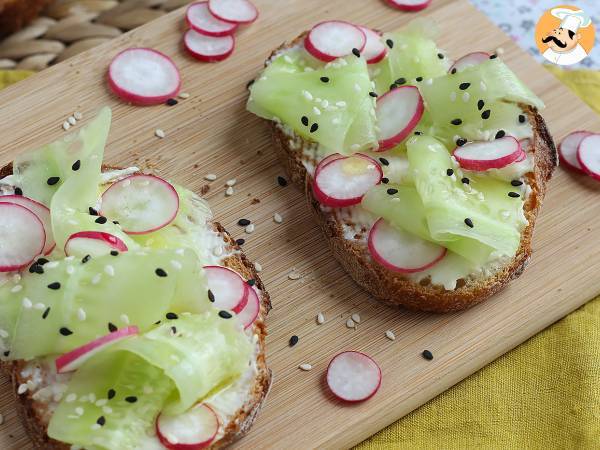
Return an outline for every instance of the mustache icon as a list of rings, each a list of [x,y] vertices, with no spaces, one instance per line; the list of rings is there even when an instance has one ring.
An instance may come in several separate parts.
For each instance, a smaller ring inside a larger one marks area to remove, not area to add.
[[[551,41],[553,41],[557,46],[561,48],[565,48],[567,45],[566,43],[561,41],[557,38],[554,36],[551,35],[544,38],[542,40],[543,43],[547,43]]]

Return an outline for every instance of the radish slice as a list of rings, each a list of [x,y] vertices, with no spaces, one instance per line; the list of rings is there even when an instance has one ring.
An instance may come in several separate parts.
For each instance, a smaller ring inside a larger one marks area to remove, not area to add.
[[[94,257],[106,255],[112,251],[125,252],[128,250],[127,245],[119,238],[109,233],[93,231],[85,231],[72,234],[68,239],[65,245],[64,251],[67,256],[83,257],[87,255]]]
[[[125,178],[112,185],[102,194],[100,215],[111,218],[118,221],[125,232],[129,234],[143,234],[158,230],[170,224],[176,218],[179,208],[179,197],[174,187],[166,181],[158,177],[151,175],[136,174]]]
[[[181,80],[179,72],[173,61],[166,55],[150,48],[129,48],[116,55],[110,64],[108,72],[108,81],[111,88],[117,95],[126,101],[139,105],[150,105],[163,103],[168,99],[177,95],[181,86]]]
[[[401,273],[412,273],[424,271],[439,262],[446,255],[447,249],[441,246],[424,240],[417,236],[391,226],[382,217],[373,225],[368,238],[368,247],[374,260],[390,270]]]
[[[426,8],[430,5],[432,0],[386,0],[392,6],[403,11],[411,12],[415,12],[420,11]]]
[[[381,40],[381,35],[378,33],[366,27],[358,26],[365,35],[366,39],[366,43],[363,50],[363,54],[368,64],[374,64],[380,62],[387,54],[387,48]]]
[[[156,427],[157,435],[161,443],[167,448],[173,450],[195,450],[205,448],[209,446],[215,438],[219,428],[219,421],[217,416],[213,410],[208,406],[204,404],[197,404],[189,410],[181,414],[174,416],[164,414],[160,414],[156,421]]]
[[[377,363],[370,357],[364,353],[353,351],[348,351],[337,354],[330,362],[327,371],[326,380],[329,387],[335,396],[347,402],[358,402],[366,400],[373,396],[377,391],[381,385],[382,375],[381,370]]]
[[[456,73],[461,71],[469,67],[478,65],[484,62],[490,58],[490,54],[483,52],[474,52],[466,55],[460,58],[450,67],[449,72],[452,73]]]
[[[239,23],[250,23],[256,20],[258,16],[258,10],[249,0],[209,0],[208,5],[209,9],[213,16],[221,20],[238,24]]]
[[[367,41],[365,34],[360,28],[350,23],[336,20],[322,22],[314,26],[305,38],[304,44],[306,49],[311,55],[320,60],[325,62],[329,62],[341,57],[351,54],[353,50],[363,51]]]
[[[249,328],[254,322],[258,316],[260,311],[260,300],[261,294],[259,290],[254,286],[248,290],[248,297],[246,306],[237,314],[238,318],[243,325],[245,329]]]
[[[379,149],[376,151],[383,151],[391,148],[395,146],[408,136],[418,123],[422,116],[424,109],[423,101],[418,89],[413,86],[402,86],[389,91],[377,99],[376,109],[377,123],[380,129],[379,134]]]
[[[250,286],[245,282],[241,276],[234,271],[226,267],[220,266],[204,266],[204,270],[207,278],[208,287],[210,292],[209,299],[214,300],[213,305],[220,310],[229,310],[238,313],[244,309],[248,302]]]
[[[347,157],[339,153],[335,153],[327,156],[323,159],[320,161],[315,170],[315,177],[318,172],[319,171],[330,162],[331,162],[337,159],[342,159]]]
[[[233,36],[215,37],[207,36],[199,33],[193,30],[188,30],[184,36],[184,46],[193,57],[201,61],[208,62],[216,62],[224,60],[232,54],[235,46],[235,41]]]
[[[36,256],[40,255],[45,247],[46,237],[43,224],[39,218],[30,210],[23,206],[12,203],[0,203],[0,272],[9,272],[19,270],[28,265],[34,260]]]
[[[333,159],[323,165],[323,160],[317,168],[313,188],[316,198],[322,205],[340,207],[353,205],[359,203],[366,192],[372,187],[380,183],[383,173],[380,165],[371,158],[364,155],[355,155],[347,157]]]
[[[235,31],[238,25],[234,23],[226,22],[216,18],[210,12],[208,6],[208,1],[192,3],[187,9],[186,14],[186,20],[189,26],[197,32],[208,36],[219,37],[230,35]]]
[[[509,135],[502,138],[491,141],[472,142],[457,148],[453,151],[453,155],[459,163],[462,168],[469,170],[484,171],[490,169],[499,169],[517,161],[521,157],[523,152],[519,141]]]
[[[568,167],[579,172],[584,172],[577,158],[577,152],[579,145],[583,139],[593,134],[593,133],[585,131],[576,131],[567,135],[560,144],[558,151],[561,162]]]
[[[584,138],[579,145],[577,153],[578,162],[579,162],[584,172],[586,173],[596,180],[600,181],[600,134],[593,134]]]
[[[128,326],[115,331],[94,340],[86,344],[58,357],[55,362],[56,369],[58,373],[62,373],[74,371],[80,367],[89,359],[100,352],[105,350],[109,346],[114,344],[128,337],[139,334],[139,330],[137,326]]]
[[[42,223],[45,231],[46,241],[43,251],[44,256],[50,254],[55,246],[55,242],[53,236],[51,222],[50,210],[44,205],[27,197],[20,195],[8,195],[4,196],[0,196],[0,203],[13,203],[25,207],[35,214]]]
[[[527,157],[527,156],[526,152],[522,151],[518,158],[515,161],[515,163],[521,162],[525,160]]]

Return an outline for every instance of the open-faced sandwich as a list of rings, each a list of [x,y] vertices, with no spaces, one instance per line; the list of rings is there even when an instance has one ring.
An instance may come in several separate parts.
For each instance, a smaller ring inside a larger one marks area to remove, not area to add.
[[[430,37],[435,24],[415,22],[399,32],[385,34],[341,21],[322,22],[272,53],[259,77],[251,84],[247,110],[270,121],[276,150],[291,178],[305,189],[309,203],[335,257],[361,286],[385,303],[426,311],[445,312],[467,308],[494,294],[522,272],[531,254],[531,242],[534,224],[557,159],[555,147],[538,110],[544,105],[495,54],[472,53],[453,63]]]
[[[117,169],[101,165],[110,125],[111,111],[105,107],[95,120],[75,134],[22,155],[0,172],[0,342],[3,368],[11,374],[19,407],[26,426],[38,449],[179,449],[218,448],[233,442],[249,429],[269,389],[271,377],[264,358],[265,317],[270,307],[269,298],[253,267],[226,231],[214,220],[206,203],[193,192],[135,168]]]

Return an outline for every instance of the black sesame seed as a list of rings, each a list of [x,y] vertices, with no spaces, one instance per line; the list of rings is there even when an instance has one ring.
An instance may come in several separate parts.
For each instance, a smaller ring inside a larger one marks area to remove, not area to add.
[[[451,70],[451,74],[456,74],[457,70],[458,69],[454,68]]]
[[[450,168],[446,171],[447,176],[452,176],[454,174],[454,170]]]
[[[493,55],[490,55],[489,59],[496,59],[497,57],[497,55],[495,54],[491,54]]]
[[[155,274],[159,277],[167,277],[167,273],[164,269],[160,268],[158,268],[155,270]]]
[[[386,42],[387,46],[391,49],[393,48],[394,44],[393,40],[389,39],[387,39]]]
[[[483,112],[481,115],[482,119],[486,120],[489,119],[491,112],[489,109],[484,111]]]
[[[523,181],[519,180],[512,180],[511,183],[511,185],[517,187],[523,185]]]
[[[470,182],[469,178],[465,177],[464,176],[461,180],[462,183],[465,184],[470,184]]]
[[[471,219],[470,218],[466,218],[465,217],[464,222],[468,227],[473,228],[474,226],[474,225]]]
[[[478,110],[480,110],[481,111],[485,105],[485,104],[484,100],[480,99],[477,104]]]
[[[423,77],[421,76],[418,77],[417,76],[415,80],[418,82],[419,82],[423,81]]]
[[[439,59],[444,59],[445,56],[441,53],[438,53],[437,56]]]
[[[43,265],[48,263],[49,261],[48,259],[41,257],[43,258],[38,258],[37,263],[38,264],[43,266]]]
[[[506,134],[504,130],[500,130],[496,133],[495,138],[495,139],[499,139],[504,137]]]
[[[74,333],[69,329],[65,327],[63,327],[59,329],[59,333],[64,336],[68,336]]]
[[[381,180],[381,181],[383,184],[387,184],[389,183],[389,179],[387,177],[383,177]]]
[[[111,256],[118,256],[119,254],[120,253],[116,250],[111,250],[110,253]]]
[[[101,224],[105,224],[107,222],[107,218],[102,216],[99,216],[95,221],[96,223]]]
[[[521,115],[518,116],[518,119],[519,123],[524,123],[526,120],[525,116],[521,114]]]
[[[301,117],[301,122],[304,126],[308,126],[309,122],[309,121],[308,117],[304,116]]]
[[[226,311],[222,310],[217,314],[222,318],[227,319],[228,319],[232,318],[232,314]]]
[[[47,286],[49,289],[56,290],[60,289],[61,285],[60,282],[54,282],[47,285]]]
[[[104,416],[100,416],[97,420],[96,423],[101,426],[104,426],[106,422],[106,420]]]
[[[360,57],[361,55],[359,50],[355,48],[354,49],[353,47],[352,52],[356,57]]]
[[[520,194],[516,192],[510,192],[509,191],[508,196],[512,198],[516,198],[520,197]]]
[[[292,335],[289,341],[289,346],[292,347],[294,346],[298,343],[299,339],[297,335]]]
[[[29,272],[32,273],[43,274],[44,272],[44,270],[42,266],[37,263],[34,263],[31,267],[30,265]]]
[[[471,83],[466,82],[459,84],[459,88],[460,90],[464,90],[468,89],[471,84]]]
[[[115,397],[116,393],[116,391],[112,388],[108,390],[107,395],[108,400],[110,400]]]
[[[434,359],[432,352],[428,350],[424,350],[422,353],[422,357],[425,359],[430,361]]]
[[[374,97],[372,98],[377,98],[378,96],[379,95],[375,92],[369,92],[369,96]]]
[[[136,403],[138,399],[137,398],[136,396],[127,396],[126,398],[125,396],[125,401],[129,403]]]
[[[166,102],[167,105],[169,106],[173,106],[178,104],[178,102],[177,100],[173,98],[169,98]]]
[[[161,320],[159,320],[154,323],[155,325],[159,325],[161,322]]]
[[[310,133],[313,133],[317,131],[318,129],[318,125],[317,123],[313,123],[310,128]]]
[[[247,280],[247,284],[250,286],[254,286],[256,284],[256,280],[252,278],[252,279]]]
[[[288,183],[287,180],[283,177],[282,176],[278,176],[277,179],[278,184],[282,187],[286,187]]]
[[[238,220],[238,225],[240,226],[244,226],[244,227],[250,224],[251,222],[250,220],[242,218]]]
[[[458,146],[462,146],[466,144],[467,142],[467,140],[463,138],[458,138],[456,141],[456,145]]]
[[[4,351],[3,354],[6,358],[7,357],[10,355],[10,351]]]
[[[117,221],[113,221],[113,224],[118,225],[119,225],[119,222]]]
[[[398,193],[398,190],[394,188],[390,188],[385,192],[390,195],[394,195]]]
[[[177,333],[177,328],[174,326],[172,326],[171,329],[171,333],[172,335],[176,335]]]
[[[450,123],[453,125],[457,125],[457,126],[462,124],[462,120],[458,118],[456,119],[452,119]]]
[[[22,196],[23,194],[23,192],[21,188],[19,187],[15,187],[14,192],[15,195]]]
[[[51,308],[49,307],[47,307],[43,313],[42,316],[43,319],[46,319],[48,316],[50,312]]]
[[[81,264],[84,264],[88,262],[91,258],[91,255],[87,255],[83,257],[81,262],[83,263]]]
[[[214,303],[215,302],[215,298],[213,293],[209,288],[208,293],[208,295],[209,301]]]
[[[178,315],[177,314],[172,312],[168,312],[166,315],[166,318],[169,320],[174,320],[178,319]]]
[[[320,81],[322,81],[324,83],[328,83],[330,81],[329,77],[323,76],[324,77],[320,77]]]
[[[380,161],[382,165],[387,166],[389,165],[389,161],[386,158],[380,157],[379,160]]]
[[[50,185],[56,185],[60,180],[60,178],[58,177],[51,177],[47,179],[47,184]]]
[[[422,135],[422,132],[418,131],[415,131],[414,134],[415,135],[419,136]]]
[[[117,326],[110,322],[108,324],[108,329],[110,332],[114,332],[118,330]]]
[[[73,162],[72,169],[74,171],[78,171],[80,169],[81,165],[81,161],[79,160],[77,160],[74,164]]]
[[[398,78],[394,83],[398,85],[402,85],[406,83],[406,79],[404,78]]]
[[[92,207],[88,207],[90,208],[88,210],[90,215],[94,216],[98,216],[98,212]]]
[[[390,86],[389,91],[390,89],[390,91],[395,89],[399,87],[397,84],[393,83]]]
[[[241,238],[240,238],[235,241],[238,246],[244,245],[245,241],[245,239]]]

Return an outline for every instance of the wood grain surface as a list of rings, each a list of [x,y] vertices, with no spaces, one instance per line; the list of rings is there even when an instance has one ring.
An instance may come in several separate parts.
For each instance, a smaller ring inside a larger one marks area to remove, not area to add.
[[[216,215],[235,237],[244,237],[246,254],[263,266],[263,275],[275,306],[269,317],[269,361],[276,379],[267,404],[250,434],[237,445],[241,448],[338,448],[350,446],[388,425],[520,343],[600,293],[597,275],[599,261],[600,184],[558,168],[550,187],[535,235],[533,260],[523,276],[502,293],[467,312],[442,316],[413,313],[380,306],[357,287],[332,259],[299,191],[278,185],[275,178],[283,173],[274,156],[265,124],[245,111],[246,83],[254,77],[271,49],[323,19],[340,18],[385,30],[394,30],[417,16],[434,19],[440,28],[439,45],[456,58],[470,51],[505,48],[504,60],[548,105],[543,113],[556,140],[574,129],[600,130],[598,117],[465,0],[435,0],[429,9],[416,15],[395,11],[378,0],[328,0],[255,0],[262,14],[256,23],[237,32],[237,49],[231,58],[219,64],[199,64],[182,51],[183,10],[178,10],[94,49],[48,69],[0,93],[0,165],[10,161],[19,152],[51,141],[64,134],[60,124],[76,110],[84,113],[84,124],[103,104],[113,107],[114,118],[106,153],[107,164],[153,166],[164,176],[200,192],[206,183],[211,187],[206,195]],[[128,46],[152,46],[172,56],[183,73],[183,90],[191,95],[176,106],[132,107],[121,102],[108,92],[104,76],[111,57]],[[323,377],[328,361],[338,350],[355,349],[370,353],[383,368],[383,386],[376,396],[364,404],[341,407],[323,387]],[[0,427],[0,449],[33,448],[15,415],[9,381],[0,379],[0,411],[6,420]],[[248,236],[236,223],[242,216],[256,223],[256,231]],[[362,319],[356,330],[346,328],[345,321],[353,313],[359,313]],[[235,195],[226,198],[224,183],[236,177]],[[419,355],[423,349],[431,350],[436,359],[427,362]],[[290,349],[287,342],[293,333],[301,337],[298,345]],[[314,318],[319,311],[328,318],[325,324],[317,326]],[[217,173],[218,179],[210,184],[202,178],[206,173]],[[302,363],[313,364],[313,371],[301,372],[297,366]],[[388,328],[397,335],[393,343],[383,335]],[[292,268],[303,276],[297,280],[287,278]],[[158,140],[153,131],[161,127],[167,137]],[[275,211],[285,218],[281,225],[272,221]]]

